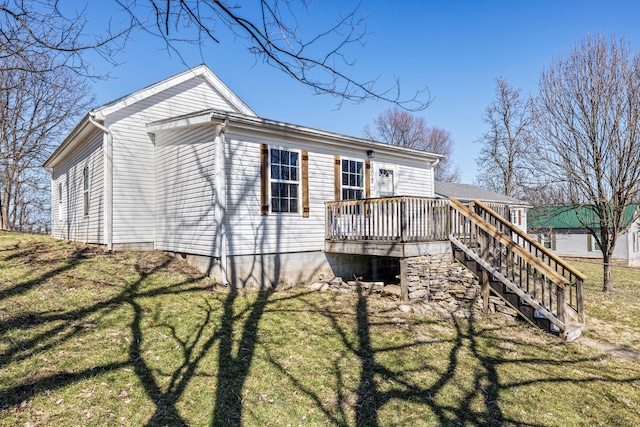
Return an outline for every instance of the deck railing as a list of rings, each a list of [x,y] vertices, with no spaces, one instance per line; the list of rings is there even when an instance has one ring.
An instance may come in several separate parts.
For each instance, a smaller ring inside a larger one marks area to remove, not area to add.
[[[368,241],[411,242],[448,240],[450,227],[449,222],[449,200],[402,196],[396,197],[326,202],[326,240]]]
[[[552,252],[534,240],[505,218],[497,213],[489,206],[478,201],[475,201],[470,204],[470,210],[474,212],[480,217],[503,233],[509,236],[516,244],[524,249],[530,254],[545,264],[568,281],[568,287],[567,304],[575,310],[579,321],[584,323],[584,311],[583,286],[586,276],[582,273],[557,256]]]
[[[515,244],[511,238],[501,230],[478,215],[471,209],[454,200],[451,200],[452,215],[460,219],[453,222],[452,237],[469,250],[476,254],[479,260],[483,261],[494,275],[499,274],[513,284],[526,296],[530,296],[538,303],[536,308],[561,329],[565,331],[567,319],[565,310],[568,305],[576,310],[575,301],[567,300],[567,292],[570,287],[568,280],[519,245]]]

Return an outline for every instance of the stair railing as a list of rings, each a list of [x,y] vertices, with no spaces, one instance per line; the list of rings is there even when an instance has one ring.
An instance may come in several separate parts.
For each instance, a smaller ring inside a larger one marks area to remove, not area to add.
[[[453,241],[463,245],[474,253],[481,265],[495,276],[503,278],[517,288],[512,290],[525,298],[541,313],[562,330],[566,330],[566,289],[569,285],[569,281],[545,263],[541,261],[515,242],[512,238],[455,199],[451,199],[451,236]]]
[[[586,276],[578,270],[571,266],[548,249],[534,240],[520,229],[505,218],[497,213],[485,204],[477,200],[470,203],[469,208],[484,220],[492,225],[505,234],[509,236],[520,246],[568,280],[568,299],[567,304],[575,311],[578,322],[584,323],[585,319],[584,312],[584,306],[583,287]]]

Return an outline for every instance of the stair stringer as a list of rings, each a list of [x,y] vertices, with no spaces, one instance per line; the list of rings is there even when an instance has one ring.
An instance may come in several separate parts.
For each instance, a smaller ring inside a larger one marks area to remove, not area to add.
[[[514,283],[506,277],[492,265],[484,260],[471,249],[453,235],[451,234],[449,237],[452,243],[483,268],[499,281],[505,285],[511,291],[536,310],[551,322],[556,325],[561,332],[566,331],[566,325],[560,319],[527,293],[522,290]],[[515,309],[524,317],[528,317],[517,307],[512,307]]]

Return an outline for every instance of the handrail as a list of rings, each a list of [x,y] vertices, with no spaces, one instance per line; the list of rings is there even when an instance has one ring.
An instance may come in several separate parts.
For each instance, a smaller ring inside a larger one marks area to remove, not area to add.
[[[504,245],[508,247],[515,253],[551,279],[559,286],[563,287],[570,284],[569,280],[557,272],[549,266],[517,244],[507,237],[494,226],[489,223],[473,211],[469,209],[456,199],[450,199],[450,203],[454,209],[464,216],[469,218],[477,226]]]
[[[325,239],[329,241],[397,242],[402,243],[433,241],[444,241],[448,239],[448,231],[447,218],[449,207],[447,200],[412,196],[389,197],[334,201],[325,202]]]
[[[500,215],[480,201],[474,200],[471,204],[480,207],[486,211],[492,216],[496,218],[504,226],[508,227],[510,231],[517,234],[521,238],[533,245],[544,253],[544,255],[552,259],[558,264],[572,274],[584,281],[587,277],[583,273],[571,266],[551,251],[533,239],[517,227],[516,227],[510,222],[500,216]],[[471,210],[475,212],[474,208],[470,206]]]

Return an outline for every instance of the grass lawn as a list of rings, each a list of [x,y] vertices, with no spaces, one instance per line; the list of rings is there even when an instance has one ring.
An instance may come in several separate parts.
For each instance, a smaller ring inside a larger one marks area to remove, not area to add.
[[[512,322],[498,316],[448,319],[399,312],[394,301],[351,294],[311,292],[303,287],[287,291],[236,292],[217,286],[179,261],[160,253],[118,252],[108,256],[97,249],[40,236],[0,233],[0,426],[138,426],[142,425],[239,426],[368,426],[515,425],[538,426],[593,425],[640,425],[640,365],[576,344],[566,344],[521,322]],[[639,350],[639,271],[615,268],[615,294],[605,297],[599,292],[601,273],[579,265],[590,277],[586,287],[586,305],[591,327],[588,336]]]
[[[615,267],[613,272],[614,286],[614,292],[604,295],[602,291],[603,283],[603,267],[597,264],[572,261],[573,265],[589,277],[585,285],[585,309],[587,313],[588,330],[586,331],[585,336],[598,340],[606,341],[633,350],[640,351],[640,269],[635,268]]]

